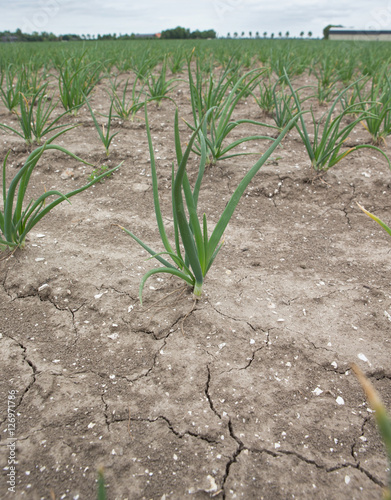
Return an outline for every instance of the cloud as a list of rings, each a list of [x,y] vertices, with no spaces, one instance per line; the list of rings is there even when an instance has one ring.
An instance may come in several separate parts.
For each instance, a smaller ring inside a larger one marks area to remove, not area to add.
[[[223,35],[229,32],[265,31],[269,32],[289,31],[292,35],[311,30],[316,35],[321,35],[323,27],[330,23],[338,23],[359,28],[372,26],[378,29],[391,29],[391,0],[372,0],[369,4],[368,0],[281,0],[277,1],[263,0],[183,0],[145,0],[141,2],[130,2],[126,0],[117,0],[113,2],[106,0],[13,0],[12,4],[4,1],[0,5],[0,30],[20,28],[25,31],[52,31],[57,34],[66,33],[90,34],[119,33],[147,33],[175,27],[179,25],[191,29],[214,29]]]

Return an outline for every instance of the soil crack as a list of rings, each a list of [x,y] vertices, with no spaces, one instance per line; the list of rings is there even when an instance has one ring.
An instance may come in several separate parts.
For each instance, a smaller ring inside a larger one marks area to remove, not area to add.
[[[207,373],[208,375],[206,384],[205,389],[205,395],[208,401],[210,408],[216,416],[220,419],[222,418],[220,414],[219,414],[214,406],[212,399],[209,392],[211,379],[211,375],[209,366],[207,366]]]
[[[225,485],[229,475],[231,467],[237,460],[241,452],[246,449],[242,441],[235,435],[230,417],[228,423],[228,427],[231,438],[237,443],[237,447],[228,461],[225,468],[225,473],[222,479],[221,485],[221,489],[223,497],[223,500],[227,499],[226,498]]]
[[[14,341],[22,350],[22,357],[24,362],[30,367],[32,371],[30,383],[25,388],[21,393],[20,398],[14,409],[17,410],[21,405],[25,396],[32,387],[36,381],[36,378],[39,372],[37,368],[33,362],[27,357],[27,349],[22,343],[10,336],[6,335],[6,336]],[[0,423],[2,423],[6,420],[4,420]]]
[[[101,394],[101,399],[104,405],[104,409],[103,412],[105,419],[106,426],[108,431],[110,431],[110,421],[108,411],[109,406],[108,405],[104,398],[104,394]]]

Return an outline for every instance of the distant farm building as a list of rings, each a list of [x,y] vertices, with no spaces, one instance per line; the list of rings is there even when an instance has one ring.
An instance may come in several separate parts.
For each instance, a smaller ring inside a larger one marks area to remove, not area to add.
[[[362,41],[391,41],[391,30],[368,30],[336,29],[334,28],[329,31],[329,40]]]
[[[141,39],[146,39],[161,38],[161,33],[155,33],[151,34],[136,34],[135,33],[134,38]]]

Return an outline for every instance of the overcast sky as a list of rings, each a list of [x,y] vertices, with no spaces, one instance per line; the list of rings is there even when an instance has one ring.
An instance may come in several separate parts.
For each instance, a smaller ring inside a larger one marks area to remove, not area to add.
[[[59,35],[69,33],[94,35],[112,33],[154,33],[179,26],[195,30],[213,29],[221,36],[236,32],[240,33],[252,31],[253,37],[257,31],[262,35],[266,30],[267,34],[290,31],[290,36],[299,36],[301,31],[311,31],[314,37],[321,36],[323,28],[329,24],[342,24],[347,27],[366,29],[391,29],[391,0],[224,0],[141,0],[136,1],[118,0],[114,2],[106,0],[0,0],[0,31],[9,30],[14,31],[18,28],[27,33],[46,31]]]

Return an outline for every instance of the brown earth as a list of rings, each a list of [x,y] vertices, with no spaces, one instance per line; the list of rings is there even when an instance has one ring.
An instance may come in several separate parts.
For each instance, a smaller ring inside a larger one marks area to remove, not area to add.
[[[349,364],[357,362],[379,390],[386,405],[391,408],[391,328],[390,237],[358,209],[356,201],[389,222],[391,176],[385,158],[371,150],[360,150],[333,167],[323,179],[315,178],[297,132],[291,131],[272,160],[255,176],[225,232],[225,243],[205,281],[203,298],[195,304],[190,290],[177,280],[164,275],[147,281],[141,307],[137,297],[141,275],[155,265],[143,249],[115,225],[126,226],[158,252],[162,250],[154,214],[146,131],[141,112],[133,123],[113,122],[113,131],[118,131],[108,161],[86,107],[70,120],[84,124],[61,137],[60,144],[95,165],[125,163],[116,174],[56,208],[31,231],[25,248],[0,263],[1,421],[1,498],[52,499],[96,499],[97,467],[104,466],[109,500],[227,499],[376,499],[387,482],[387,458],[376,428],[374,417]],[[247,156],[220,162],[206,171],[199,203],[212,227],[244,173],[252,166],[257,156]],[[170,179],[174,150],[173,131],[174,105],[165,100],[160,107],[149,104],[149,117],[158,165],[162,208],[168,228],[172,222],[170,210]],[[66,192],[87,182],[91,169],[59,153],[46,152],[31,180],[32,194],[54,187]],[[15,494],[7,492],[7,396],[17,390],[17,464]],[[21,139],[1,132],[1,160],[11,148],[7,178],[11,179],[29,154]],[[191,119],[187,85],[183,82],[172,94],[183,118]],[[236,115],[265,120],[253,100],[240,102]],[[95,109],[107,111],[109,102],[102,82],[91,99]],[[368,133],[359,125],[350,142],[369,142]],[[247,151],[264,152],[267,142],[247,143]],[[257,129],[238,126],[233,138],[248,136]],[[194,180],[198,161],[192,157],[189,175]],[[11,121],[9,113],[1,107],[0,122]],[[183,143],[190,132],[181,124]]]

